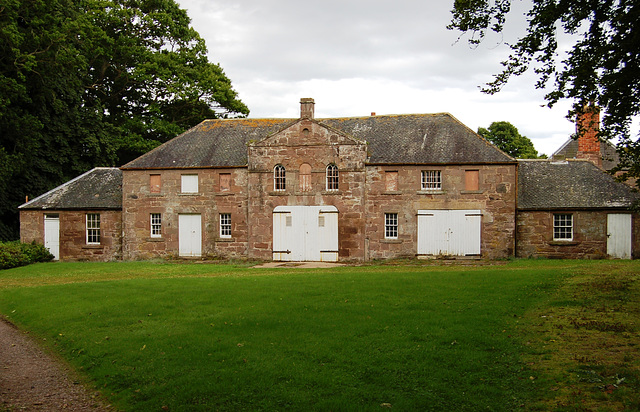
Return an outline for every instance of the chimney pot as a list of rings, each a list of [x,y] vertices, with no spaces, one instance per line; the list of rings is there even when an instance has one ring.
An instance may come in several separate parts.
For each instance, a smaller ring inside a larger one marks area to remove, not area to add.
[[[374,117],[372,116],[376,116],[376,112],[371,112],[371,116]]]
[[[304,119],[313,119],[314,117],[314,107],[315,103],[313,98],[301,98],[300,102],[301,108],[301,112],[300,117]]]

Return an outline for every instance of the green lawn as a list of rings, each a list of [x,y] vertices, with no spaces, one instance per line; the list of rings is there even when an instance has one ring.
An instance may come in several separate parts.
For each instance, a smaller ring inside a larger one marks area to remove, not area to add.
[[[635,262],[593,262],[536,260],[476,266],[425,264],[386,265],[319,269],[256,269],[244,264],[188,264],[132,262],[102,263],[48,263],[0,271],[0,312],[13,323],[39,337],[78,369],[118,408],[125,410],[173,411],[220,410],[379,410],[383,404],[397,410],[481,410],[548,409],[559,385],[553,361],[557,349],[547,347],[549,324],[541,328],[540,317],[548,308],[579,307],[584,304],[562,292],[579,277],[609,275],[636,279],[640,266]],[[570,393],[552,405],[577,405]],[[624,385],[633,383],[631,374]],[[542,369],[539,358],[547,361]],[[637,333],[635,327],[625,333]]]

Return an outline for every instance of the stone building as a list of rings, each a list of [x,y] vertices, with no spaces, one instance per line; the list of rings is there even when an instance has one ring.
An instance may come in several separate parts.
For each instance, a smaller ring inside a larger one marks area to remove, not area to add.
[[[117,168],[95,168],[60,186],[20,206],[20,223],[21,241],[43,243],[57,259],[78,260],[94,260],[103,261],[120,259],[122,247],[122,172]]]
[[[508,156],[447,113],[315,119],[313,99],[302,99],[299,119],[218,119],[205,121],[121,168],[120,233],[101,232],[102,241],[120,245],[112,255],[99,257],[137,259],[171,256],[192,257],[243,257],[288,261],[315,260],[332,261],[365,260],[405,256],[430,257],[449,256],[497,259],[521,254],[531,256],[606,256],[605,252],[574,252],[580,248],[553,250],[540,246],[525,237],[551,228],[532,223],[537,219],[548,219],[535,214],[539,209],[518,210],[519,204],[525,202],[522,186],[536,181],[523,179],[523,174],[538,170]],[[51,211],[35,200],[21,206],[21,218],[39,222],[21,226],[23,240],[44,240],[41,223]],[[91,258],[72,249],[60,255],[62,259]],[[87,213],[83,192],[76,195],[78,213]],[[616,213],[627,210],[632,198],[628,195],[623,206],[618,201]],[[518,219],[529,219],[536,229],[528,232]],[[74,191],[64,185],[52,191]],[[74,243],[82,240],[76,227]],[[617,191],[609,200],[616,202]],[[581,234],[569,241],[577,242]]]
[[[517,225],[517,257],[602,258],[609,256],[628,259],[632,257],[633,251],[640,251],[640,220],[637,215],[631,214],[630,209],[637,197],[628,186],[617,181],[588,160],[520,160],[519,165],[519,181]]]

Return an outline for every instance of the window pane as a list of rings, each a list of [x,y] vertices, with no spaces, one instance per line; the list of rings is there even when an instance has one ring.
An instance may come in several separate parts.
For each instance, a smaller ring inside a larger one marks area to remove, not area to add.
[[[281,165],[277,165],[274,169],[274,190],[279,191],[284,191],[286,188],[286,183],[285,168]]]
[[[572,214],[554,214],[554,221],[553,236],[554,240],[573,240],[573,233]]]
[[[226,238],[231,237],[231,214],[223,213],[221,214],[220,215],[220,237],[224,237]]]
[[[100,214],[86,214],[86,244],[100,244]]]
[[[439,190],[442,188],[441,177],[441,170],[426,170],[421,172],[421,190]]]
[[[339,186],[339,182],[338,169],[336,165],[328,165],[326,171],[326,190],[329,191],[334,190],[338,190]]]
[[[396,239],[398,236],[398,217],[397,213],[385,213],[385,238]]]
[[[161,237],[162,232],[161,225],[161,214],[159,213],[152,213],[150,214],[151,224],[151,234],[150,232],[151,237]]]

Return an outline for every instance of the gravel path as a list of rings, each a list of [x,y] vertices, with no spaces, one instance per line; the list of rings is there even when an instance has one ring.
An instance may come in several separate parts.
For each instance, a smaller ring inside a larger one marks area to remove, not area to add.
[[[112,409],[105,405],[97,393],[91,392],[73,378],[73,373],[59,361],[44,353],[33,340],[30,336],[22,332],[0,317],[0,411],[91,411],[95,412],[112,411]]]

